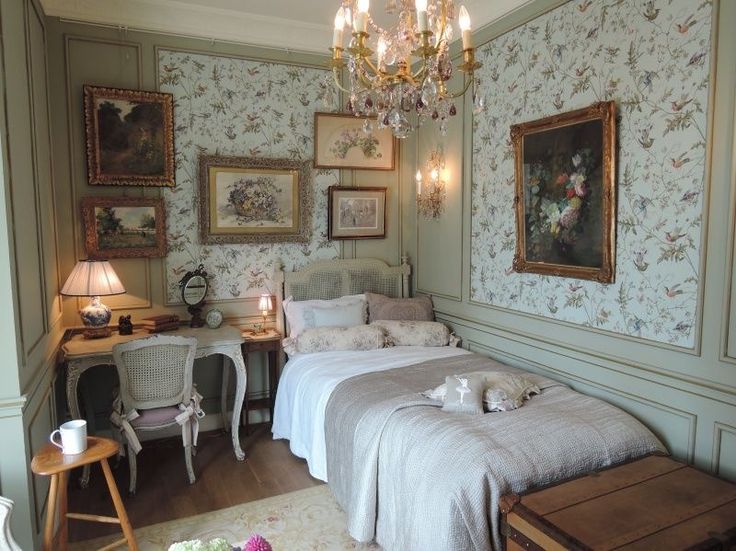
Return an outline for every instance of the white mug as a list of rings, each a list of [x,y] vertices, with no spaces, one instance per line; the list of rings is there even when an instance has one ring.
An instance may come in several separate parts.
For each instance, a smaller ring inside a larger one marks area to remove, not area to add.
[[[75,419],[62,424],[59,429],[53,431],[50,436],[50,442],[61,449],[63,454],[69,455],[82,453],[87,449],[87,424],[86,420],[79,419]],[[57,433],[60,435],[60,443],[54,439]]]

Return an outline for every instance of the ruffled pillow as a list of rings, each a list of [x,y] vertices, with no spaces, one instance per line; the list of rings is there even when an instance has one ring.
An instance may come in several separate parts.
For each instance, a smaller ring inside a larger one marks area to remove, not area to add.
[[[360,325],[352,327],[322,327],[305,329],[298,337],[284,340],[284,349],[289,356],[298,353],[310,353],[332,351],[365,350],[370,350],[383,348],[387,345],[385,332],[382,328],[368,325]]]
[[[460,377],[477,376],[481,378],[483,386],[483,403],[487,411],[507,411],[519,408],[531,395],[541,393],[539,388],[530,378],[514,373],[486,371],[479,371],[466,374]],[[444,383],[432,389],[428,390],[421,394],[427,397],[445,402],[447,393],[447,385]]]
[[[373,320],[370,325],[380,327],[384,329],[391,344],[395,346],[425,346],[430,347],[457,346],[460,340],[450,333],[449,329],[443,324],[439,322],[417,321]]]

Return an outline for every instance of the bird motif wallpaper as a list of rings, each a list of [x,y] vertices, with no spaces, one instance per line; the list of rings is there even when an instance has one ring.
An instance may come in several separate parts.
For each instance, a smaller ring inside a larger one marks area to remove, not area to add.
[[[327,239],[327,188],[338,183],[338,171],[316,170],[313,174],[313,198],[312,237],[308,243],[283,243],[256,245],[202,245],[198,240],[198,156],[205,153],[232,156],[311,159],[313,154],[313,114],[322,107],[325,70],[312,68],[161,49],[158,58],[159,90],[174,94],[176,187],[165,192],[167,213],[168,253],[166,260],[167,297],[172,303],[180,300],[179,281],[184,273],[202,263],[211,275],[210,298],[214,300],[233,299],[257,296],[264,292],[275,293],[275,286],[271,280],[275,261],[283,261],[287,270],[293,270],[318,259],[331,259],[339,257],[339,245]]]
[[[695,346],[695,330],[700,292],[708,100],[709,90],[712,4],[707,0],[574,0],[503,35],[479,49],[480,75],[489,101],[487,111],[474,117],[473,142],[471,301],[560,320],[630,336],[690,348]],[[513,272],[512,265],[515,242],[514,209],[514,153],[508,132],[511,125],[615,99],[618,111],[616,282],[609,284]]]

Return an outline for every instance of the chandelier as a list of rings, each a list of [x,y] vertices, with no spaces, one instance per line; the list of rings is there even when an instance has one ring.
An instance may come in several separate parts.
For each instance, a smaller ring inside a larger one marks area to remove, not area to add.
[[[398,12],[397,21],[392,27],[384,29],[377,25],[369,13],[369,0],[343,0],[335,17],[331,64],[335,86],[350,96],[346,108],[358,117],[366,117],[365,130],[370,132],[372,125],[369,119],[375,117],[379,128],[389,127],[396,138],[404,138],[428,120],[438,121],[442,135],[446,133],[448,119],[458,112],[453,100],[462,96],[474,85],[474,108],[476,112],[483,109],[484,99],[478,92],[474,72],[482,65],[475,60],[475,50],[472,45],[470,17],[464,6],[460,7],[457,18],[462,37],[463,61],[457,68],[466,74],[463,87],[455,91],[448,90],[448,83],[455,70],[449,56],[448,46],[453,36],[452,22],[455,18],[454,0],[386,0],[386,11],[390,14]],[[344,27],[352,28],[348,47],[344,47]],[[341,84],[341,71],[345,66],[348,70],[347,88]]]

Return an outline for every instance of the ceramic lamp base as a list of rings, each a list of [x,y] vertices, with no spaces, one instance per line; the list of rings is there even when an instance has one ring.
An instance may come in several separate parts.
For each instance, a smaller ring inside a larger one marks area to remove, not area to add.
[[[87,328],[83,333],[84,339],[92,339],[109,337],[112,332],[109,326],[98,328]]]
[[[111,311],[109,307],[101,303],[98,296],[92,296],[89,304],[80,310],[80,316],[85,326],[84,337],[90,339],[107,337],[111,335],[111,331],[108,325],[111,318]]]

